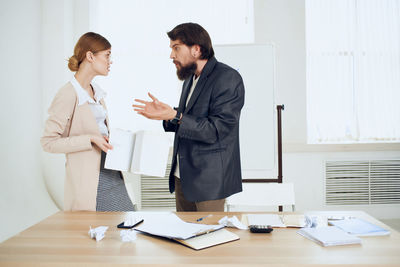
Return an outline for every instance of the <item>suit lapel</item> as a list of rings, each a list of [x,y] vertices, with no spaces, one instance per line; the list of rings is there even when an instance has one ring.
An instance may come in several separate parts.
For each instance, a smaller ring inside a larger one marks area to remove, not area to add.
[[[182,112],[185,110],[186,100],[188,96],[192,83],[193,79],[193,75],[188,79],[186,80],[183,86],[183,88],[181,94],[179,105],[179,111]]]
[[[184,112],[184,113],[188,113],[196,101],[202,90],[205,85],[209,75],[211,73],[215,66],[217,62],[215,58],[215,57],[210,58],[204,67],[198,82],[194,90],[187,106]]]
[[[102,99],[99,101],[100,103],[106,111],[106,124],[109,134],[110,132],[109,120],[108,115],[107,108],[105,104],[104,99]]]

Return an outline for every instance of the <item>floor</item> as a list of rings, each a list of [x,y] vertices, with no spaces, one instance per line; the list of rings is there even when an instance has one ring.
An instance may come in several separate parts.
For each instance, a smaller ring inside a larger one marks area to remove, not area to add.
[[[400,219],[381,219],[380,221],[392,228],[399,232],[400,232]]]

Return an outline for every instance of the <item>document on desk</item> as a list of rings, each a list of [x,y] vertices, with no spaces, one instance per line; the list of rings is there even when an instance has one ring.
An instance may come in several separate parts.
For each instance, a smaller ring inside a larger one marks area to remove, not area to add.
[[[376,236],[389,235],[390,231],[387,230],[369,222],[358,218],[350,218],[352,219],[334,220],[330,221],[329,224],[333,225],[341,229],[350,234],[352,234],[358,236]]]
[[[169,213],[165,214],[160,214],[159,216],[155,216],[150,219],[146,219],[143,224],[133,229],[153,235],[174,239],[180,239],[184,240],[195,236],[214,231],[220,229],[224,227],[223,225],[210,225],[194,223],[189,223],[182,220],[176,215],[173,213]]]
[[[283,223],[279,215],[275,214],[247,214],[248,225],[268,225],[272,227],[286,227]]]
[[[198,250],[239,239],[239,236],[223,228],[223,225],[211,225],[192,223],[185,222],[173,213],[167,213],[161,214],[161,213],[156,216],[146,217],[143,224],[134,228],[135,230],[153,235],[172,239],[189,247]]]
[[[323,246],[349,245],[350,244],[361,244],[361,238],[351,235],[340,229],[334,226],[324,226],[326,227],[312,228],[304,228],[300,229],[297,233]]]
[[[183,240],[179,239],[175,239],[176,241],[181,243],[196,250],[198,250],[225,243],[237,240],[239,239],[239,236],[231,232],[226,229],[222,229],[215,231],[202,235]]]
[[[281,215],[275,214],[247,214],[247,221],[248,225],[269,225],[272,227],[294,227],[298,228],[305,227],[307,224],[306,217],[302,214],[285,214]]]
[[[127,171],[137,174],[141,174],[151,176],[164,177],[165,175],[169,151],[171,144],[169,137],[164,132],[144,131],[139,131],[134,133],[130,131],[121,129],[112,129],[110,135],[110,143],[113,147],[113,149],[108,151],[105,162],[105,168],[114,170]]]

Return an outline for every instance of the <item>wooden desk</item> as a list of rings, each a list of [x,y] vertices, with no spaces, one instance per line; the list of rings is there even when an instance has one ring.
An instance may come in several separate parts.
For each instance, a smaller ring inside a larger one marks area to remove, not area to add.
[[[280,266],[336,265],[353,264],[360,266],[371,265],[400,266],[400,234],[362,212],[363,217],[368,216],[369,220],[392,231],[390,236],[366,237],[362,238],[362,245],[353,245],[329,247],[323,247],[303,237],[296,233],[297,229],[283,228],[275,228],[271,234],[253,234],[248,231],[228,228],[240,236],[240,240],[197,251],[166,239],[158,238],[141,234],[137,234],[137,240],[133,243],[122,243],[116,225],[123,221],[126,213],[66,212],[59,212],[0,244],[0,266],[112,266],[128,264],[165,264],[186,266],[187,265],[215,265],[226,264],[230,266],[255,264],[259,265]],[[99,242],[89,238],[88,234],[89,226],[96,227],[101,225],[110,226],[104,239]],[[214,216],[205,219],[203,223],[215,223],[224,216],[237,215],[240,220],[241,213],[214,213]],[[208,213],[177,213],[182,219],[192,222]]]

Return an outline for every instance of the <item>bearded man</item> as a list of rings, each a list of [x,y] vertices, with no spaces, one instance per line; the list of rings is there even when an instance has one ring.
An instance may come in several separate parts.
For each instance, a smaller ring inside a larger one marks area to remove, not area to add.
[[[173,155],[171,170],[169,177],[169,188],[171,193],[176,192],[176,211],[224,211],[225,198],[242,190],[242,184],[239,141],[239,122],[241,110],[244,104],[244,85],[240,74],[232,68],[216,60],[210,37],[206,30],[196,23],[185,23],[177,26],[167,34],[170,39],[171,57],[176,67],[178,78],[184,81],[178,107],[174,108],[160,101],[156,97],[149,93],[150,101],[135,99],[138,104],[133,105],[137,113],[151,119],[163,121],[164,130],[168,132],[175,132]]]

